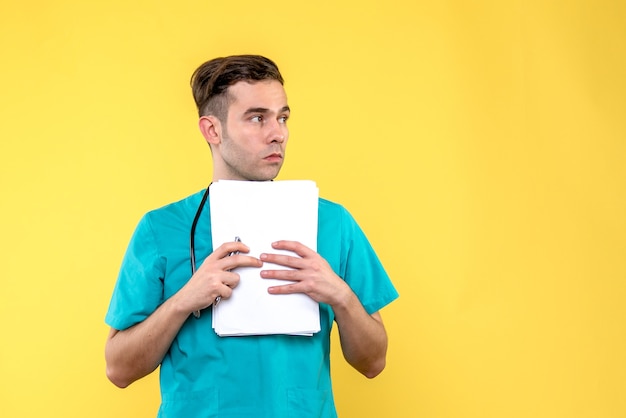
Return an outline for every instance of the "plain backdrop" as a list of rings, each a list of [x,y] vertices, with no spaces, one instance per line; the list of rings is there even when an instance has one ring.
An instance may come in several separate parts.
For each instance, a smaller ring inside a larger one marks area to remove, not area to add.
[[[507,418],[614,418],[626,416],[626,284],[626,44],[626,7],[622,1],[453,0],[441,1],[356,0],[303,2],[209,1],[83,1],[75,0],[4,2],[0,5],[0,175],[1,187],[0,248],[2,271],[0,293],[0,417],[154,417],[160,400],[157,373],[120,391],[105,379],[103,348],[108,329],[103,320],[122,257],[135,225],[145,212],[200,190],[210,181],[211,155],[199,132],[188,79],[201,62],[217,56],[246,53],[264,54],[276,61],[284,75],[292,113],[290,142],[281,179],[316,180],[322,196],[343,203],[364,228],[402,296],[382,312],[390,338],[387,369],[375,380],[367,380],[345,364],[333,335],[332,368],[337,407],[342,417]]]

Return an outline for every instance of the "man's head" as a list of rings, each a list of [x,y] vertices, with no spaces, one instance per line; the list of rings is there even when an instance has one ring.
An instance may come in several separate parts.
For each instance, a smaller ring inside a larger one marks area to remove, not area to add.
[[[224,122],[227,116],[228,108],[233,98],[229,96],[229,87],[240,81],[253,82],[267,80],[276,80],[282,85],[284,81],[275,63],[269,59],[258,55],[235,55],[226,57],[215,58],[204,63],[192,74],[191,83],[193,95],[200,117],[210,115],[216,116],[220,121]]]
[[[284,160],[286,146],[289,134],[287,123],[290,113],[282,77],[276,66],[271,60],[260,56],[246,55],[214,59],[201,65],[192,76],[192,84],[193,92],[200,116],[199,123],[200,131],[211,148],[213,160],[213,182],[222,179],[257,181],[265,181],[273,179],[278,175]]]

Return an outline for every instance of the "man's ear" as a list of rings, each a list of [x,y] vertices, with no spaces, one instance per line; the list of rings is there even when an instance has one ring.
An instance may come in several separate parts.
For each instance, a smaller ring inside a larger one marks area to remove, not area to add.
[[[199,120],[199,128],[203,136],[209,145],[218,145],[221,141],[221,123],[217,117],[211,115],[207,116],[201,116]]]

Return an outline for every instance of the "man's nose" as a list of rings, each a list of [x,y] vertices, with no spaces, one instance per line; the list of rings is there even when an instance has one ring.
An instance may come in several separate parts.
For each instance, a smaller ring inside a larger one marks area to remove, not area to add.
[[[269,128],[270,129],[269,134],[269,142],[277,142],[281,143],[285,141],[288,134],[287,129],[285,125],[276,120],[275,119]]]

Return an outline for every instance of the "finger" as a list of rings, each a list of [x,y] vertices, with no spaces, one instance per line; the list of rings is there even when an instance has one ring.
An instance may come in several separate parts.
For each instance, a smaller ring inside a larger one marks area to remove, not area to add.
[[[317,253],[311,249],[303,244],[297,241],[283,240],[280,240],[272,243],[273,249],[287,250],[295,253],[302,257],[307,257]]]
[[[241,242],[226,242],[213,251],[214,252],[208,256],[207,259],[215,260],[223,258],[229,255],[229,254],[238,252],[241,253],[247,253],[250,251],[249,247]]]
[[[222,258],[221,262],[223,270],[230,270],[234,269],[238,267],[261,267],[264,263],[259,259],[254,257],[241,254],[234,255]]]
[[[240,275],[236,273],[230,273],[230,272],[226,274],[222,280],[222,284],[227,287],[231,289],[234,289],[239,284],[240,280]]]
[[[259,255],[261,262],[266,262],[275,264],[296,269],[303,268],[305,264],[302,257],[296,257],[288,255],[282,254],[275,254],[263,253]]]
[[[301,291],[296,284],[286,284],[288,285],[272,286],[267,289],[268,293],[276,295],[281,294],[286,294],[301,293]]]
[[[216,300],[227,299],[231,297],[233,290],[233,289],[227,286],[223,286],[221,290],[220,289],[220,294],[216,299]]]
[[[261,270],[260,274],[262,278],[282,280],[291,281],[299,281],[303,280],[303,276],[299,270]]]

